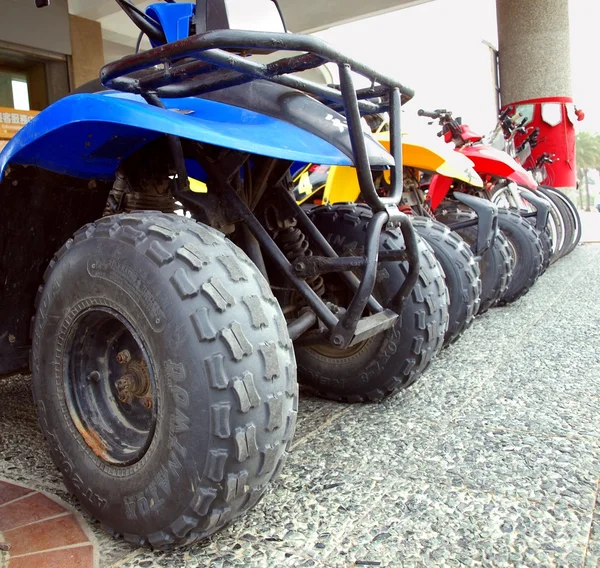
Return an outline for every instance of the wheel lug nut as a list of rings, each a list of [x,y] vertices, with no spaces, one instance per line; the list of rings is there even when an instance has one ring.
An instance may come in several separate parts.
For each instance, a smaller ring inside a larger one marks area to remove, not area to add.
[[[120,364],[126,364],[130,362],[131,360],[131,355],[129,351],[127,350],[123,350],[117,354],[117,362]]]
[[[87,380],[90,382],[98,383],[100,380],[101,376],[99,372],[97,371],[93,371],[87,376]]]

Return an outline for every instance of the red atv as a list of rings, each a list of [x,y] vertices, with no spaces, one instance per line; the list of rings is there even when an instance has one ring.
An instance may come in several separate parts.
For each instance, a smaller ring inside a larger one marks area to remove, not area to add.
[[[484,187],[479,189],[436,173],[430,180],[427,189],[426,203],[437,219],[457,231],[468,243],[475,244],[477,237],[477,218],[459,202],[451,197],[451,189],[455,195],[462,192],[491,200],[498,188],[509,185],[517,190],[534,207],[535,227],[523,216],[507,208],[500,208],[498,214],[498,234],[494,242],[482,256],[480,262],[482,285],[482,295],[480,313],[493,305],[514,302],[529,290],[543,270],[544,262],[544,248],[541,235],[547,223],[549,207],[545,199],[536,194],[538,185],[531,174],[507,153],[483,142],[483,137],[453,117],[450,111],[439,109],[432,112],[421,110],[417,114],[437,120],[442,127],[440,134],[448,143],[453,142],[456,150],[469,158],[474,164],[474,169],[484,181]]]

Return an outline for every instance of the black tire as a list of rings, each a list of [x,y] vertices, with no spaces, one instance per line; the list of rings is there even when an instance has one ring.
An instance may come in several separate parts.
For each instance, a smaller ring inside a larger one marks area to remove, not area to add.
[[[430,218],[424,217],[413,217],[413,225],[421,238],[425,240],[433,250],[438,261],[443,269],[447,288],[449,293],[449,324],[444,340],[444,346],[451,344],[470,326],[479,309],[481,290],[481,283],[479,266],[470,248],[460,236],[441,223]]]
[[[553,195],[566,206],[570,214],[570,218],[572,225],[572,229],[573,233],[570,245],[567,248],[564,255],[570,254],[580,242],[582,234],[582,225],[580,216],[576,206],[572,201],[565,193],[558,189],[553,187],[543,187],[551,194],[555,194]]]
[[[547,229],[540,231],[535,228],[536,220],[534,217],[527,217],[526,220],[535,230],[540,240],[540,243],[542,247],[542,263],[539,276],[543,275],[549,267],[551,263],[552,253],[552,239]],[[520,214],[516,210],[515,213]]]
[[[448,322],[448,294],[440,265],[425,241],[419,240],[421,267],[420,276],[395,327],[365,341],[357,348],[350,348],[345,352],[335,351],[327,347],[300,347],[296,349],[299,382],[317,395],[337,401],[360,402],[380,400],[410,386],[423,373],[442,346]],[[368,223],[372,216],[371,210],[365,205],[352,203],[318,207],[311,210],[309,214],[315,224],[340,255],[361,255]],[[375,293],[382,305],[387,305],[404,280],[407,268],[404,263],[383,263],[379,266]],[[405,246],[400,232],[387,230],[381,236],[381,248],[391,250]]]
[[[539,277],[543,262],[543,253],[542,246],[538,232],[522,217],[518,213],[505,209],[498,209],[498,226],[510,243],[515,261],[512,277],[508,287],[499,300],[498,305],[505,305],[516,301],[527,293]]]
[[[482,314],[488,311],[491,307],[495,306],[508,287],[513,274],[514,261],[508,241],[501,231],[499,231],[492,246],[479,259],[481,286],[480,302],[478,314]],[[449,226],[475,218],[476,214],[472,211],[454,208],[446,208],[436,212],[437,220]],[[469,246],[475,245],[477,238],[477,226],[471,226],[456,231]]]
[[[120,535],[136,545],[166,548],[203,539],[222,528],[255,504],[281,468],[293,436],[297,411],[297,388],[295,360],[284,317],[266,281],[244,253],[218,232],[183,217],[152,212],[142,212],[104,218],[79,230],[56,255],[45,274],[45,284],[38,294],[33,332],[33,386],[41,427],[67,486],[91,515],[116,536]],[[132,364],[112,356],[127,342],[140,357],[137,367],[150,388],[149,406],[140,407],[138,398],[124,403],[114,381],[123,372],[135,374]],[[146,445],[132,443],[141,436]],[[107,353],[104,358],[94,358],[97,352]],[[87,375],[90,366],[99,369]]]
[[[542,248],[542,263],[540,271],[540,276],[544,274],[548,268],[549,268],[552,256],[552,242],[550,236],[546,230],[540,231],[535,230],[537,234],[538,234]]]
[[[563,216],[551,198],[544,191],[537,191],[539,197],[544,198],[550,207],[548,223],[544,233],[538,233],[542,242],[544,259],[541,273],[545,272],[548,267],[559,259],[565,236],[565,224],[563,220]],[[492,195],[492,201],[497,204],[500,208],[507,208],[523,216],[536,208],[533,206],[520,210],[514,205],[514,201],[507,189],[502,183]],[[536,217],[524,217],[534,228],[536,224]]]

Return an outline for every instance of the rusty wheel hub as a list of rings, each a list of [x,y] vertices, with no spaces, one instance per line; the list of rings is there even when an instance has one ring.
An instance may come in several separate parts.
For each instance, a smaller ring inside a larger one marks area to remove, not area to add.
[[[142,341],[130,323],[113,309],[96,307],[83,312],[73,324],[67,352],[64,379],[69,411],[74,425],[93,454],[105,462],[117,466],[127,466],[139,461],[146,452],[154,436],[157,412],[156,383],[148,354]]]
[[[119,400],[123,403],[131,405],[137,400],[141,402],[146,408],[152,408],[152,398],[149,394],[151,386],[151,381],[149,372],[146,363],[143,361],[130,361],[127,365],[126,373],[117,380],[115,384],[119,395]],[[117,357],[118,362],[120,357]]]

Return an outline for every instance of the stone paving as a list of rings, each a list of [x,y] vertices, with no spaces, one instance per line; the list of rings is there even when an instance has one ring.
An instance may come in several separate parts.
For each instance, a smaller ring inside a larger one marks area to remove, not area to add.
[[[344,405],[302,396],[294,452],[276,483],[253,511],[207,542],[170,553],[156,553],[113,540],[92,524],[100,548],[100,567],[262,567],[309,566],[334,568],[368,566],[547,566],[600,567],[600,505],[598,494],[600,467],[600,244],[581,245],[549,270],[526,297],[509,307],[493,310],[479,318],[458,343],[443,352],[420,381],[409,390],[378,405]],[[36,421],[27,376],[0,380],[0,476],[51,492],[73,504],[51,463]]]
[[[595,207],[591,212],[579,211],[582,222],[582,241],[590,243],[600,243],[600,214]]]

